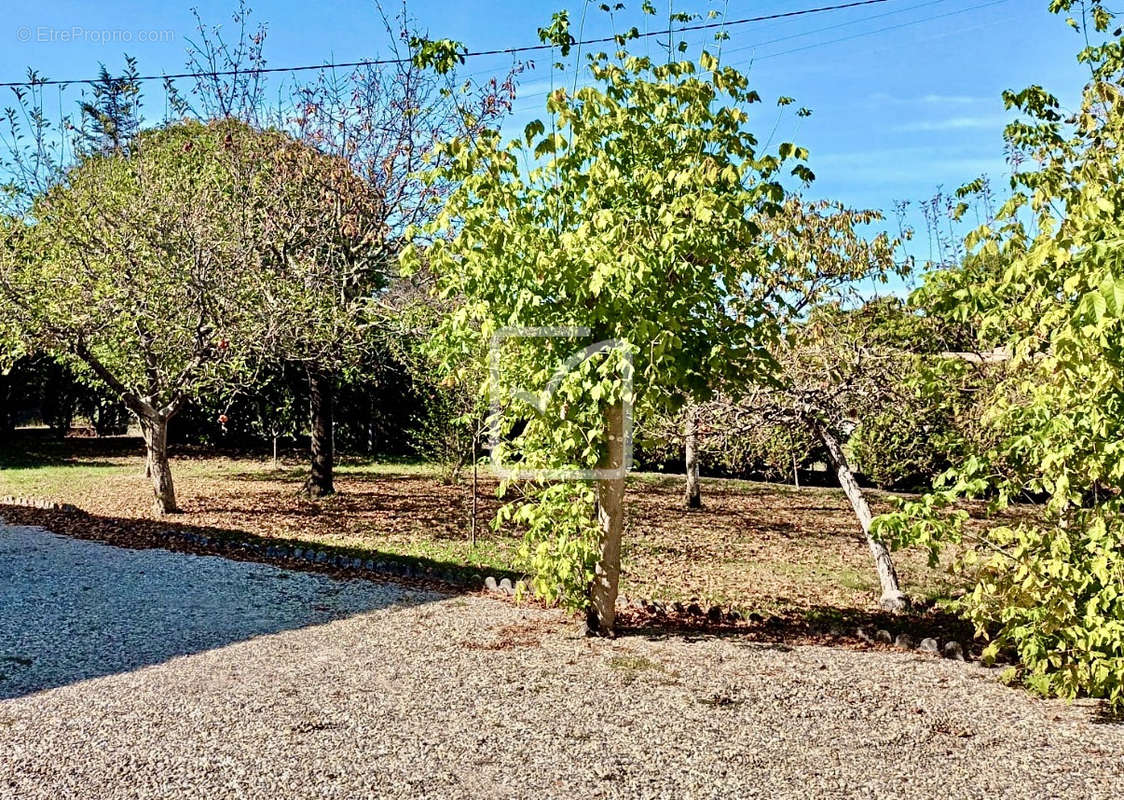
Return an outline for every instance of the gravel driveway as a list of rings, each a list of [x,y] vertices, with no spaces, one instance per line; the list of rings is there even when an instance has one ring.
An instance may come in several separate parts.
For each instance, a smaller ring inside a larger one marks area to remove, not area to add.
[[[934,797],[1120,797],[1124,786],[1124,725],[1097,723],[1090,705],[1038,701],[998,684],[993,671],[921,655],[773,645],[715,637],[586,641],[563,616],[480,596],[447,597],[369,581],[343,581],[266,566],[152,550],[128,551],[25,529],[0,527],[0,759],[0,798],[114,798],[645,797]]]

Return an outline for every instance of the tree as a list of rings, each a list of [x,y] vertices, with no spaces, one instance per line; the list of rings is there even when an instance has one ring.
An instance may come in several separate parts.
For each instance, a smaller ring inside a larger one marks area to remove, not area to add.
[[[857,410],[886,409],[902,393],[906,365],[913,362],[913,354],[896,341],[901,331],[886,325],[885,317],[894,317],[897,306],[892,302],[861,305],[857,284],[885,282],[891,274],[907,275],[912,263],[894,258],[899,242],[882,233],[870,240],[859,234],[859,227],[883,220],[878,211],[850,209],[830,202],[809,202],[790,194],[779,213],[762,216],[759,227],[775,267],[766,278],[736,283],[742,298],[764,309],[785,331],[770,356],[778,368],[763,377],[750,375],[701,410],[707,428],[730,448],[745,450],[745,437],[754,438],[757,451],[763,434],[787,428],[779,437],[787,440],[795,472],[797,450],[808,452],[813,441],[823,448],[854,510],[878,570],[884,607],[900,611],[906,604],[886,545],[870,531],[871,512],[843,448],[854,427]],[[688,471],[688,498],[698,492],[697,455]],[[861,311],[843,311],[858,300]]]
[[[968,236],[964,263],[934,275],[914,298],[926,308],[976,327],[980,349],[999,349],[1008,356],[999,389],[990,397],[982,418],[995,434],[991,446],[969,454],[931,494],[878,521],[879,529],[905,543],[921,543],[936,552],[951,541],[964,551],[959,563],[976,582],[960,607],[990,642],[983,655],[989,660],[1005,649],[1017,654],[1020,664],[1009,673],[1043,695],[1104,697],[1117,709],[1124,707],[1124,521],[1121,488],[1124,477],[1124,280],[1120,266],[1120,243],[1124,238],[1124,169],[1118,145],[1124,135],[1124,40],[1119,29],[1109,36],[1113,16],[1096,0],[1083,4],[1053,0],[1052,11],[1081,11],[1070,23],[1101,43],[1088,45],[1079,56],[1092,74],[1076,113],[1064,113],[1058,100],[1038,86],[1004,94],[1005,104],[1025,117],[1007,127],[1005,137],[1014,163],[1010,197],[992,220]],[[987,497],[996,512],[1025,496],[1046,498],[1042,513],[1020,515],[1017,523],[991,525],[980,531],[965,525],[967,513],[953,504],[964,497]]]
[[[911,393],[906,378],[916,355],[902,348],[899,340],[879,322],[887,307],[900,308],[893,300],[872,302],[849,310],[833,303],[813,309],[807,320],[792,326],[774,354],[780,369],[774,380],[733,401],[717,399],[703,409],[709,425],[728,437],[781,427],[808,436],[821,446],[854,512],[875,565],[881,587],[880,604],[888,610],[902,611],[910,602],[901,589],[888,547],[871,529],[872,512],[847,455],[845,446],[853,430],[863,417],[897,405]]]
[[[751,291],[734,292],[734,286],[770,272],[755,216],[778,208],[785,192],[779,181],[785,161],[794,160],[796,176],[810,180],[802,149],[783,143],[775,155],[763,153],[747,128],[748,108],[760,100],[743,75],[704,50],[697,61],[657,62],[621,50],[613,57],[600,53],[588,58],[594,85],[549,94],[546,119],[527,124],[522,137],[504,145],[496,132],[484,132],[474,142],[457,137],[440,148],[446,163],[429,178],[456,186],[434,220],[402,258],[407,271],[419,265],[422,251],[443,296],[464,298],[439,332],[445,368],[454,373],[477,357],[494,335],[512,326],[572,333],[528,340],[509,336],[502,342],[501,369],[482,389],[504,399],[500,456],[526,470],[562,468],[600,477],[572,482],[530,480],[531,501],[500,513],[525,525],[534,586],[543,596],[586,608],[590,633],[613,634],[623,518],[628,408],[673,407],[694,396],[704,397],[725,377],[769,372],[768,342],[775,331]],[[564,13],[540,36],[570,50]],[[560,373],[557,366],[585,344],[587,356]]]
[[[442,75],[424,68],[416,57],[420,38],[405,10],[395,17],[382,16],[389,52],[345,73],[323,69],[310,81],[289,86],[285,101],[279,109],[267,109],[260,68],[264,65],[265,28],[250,25],[250,10],[242,2],[233,16],[237,37],[227,42],[219,26],[208,27],[197,17],[198,34],[188,51],[188,66],[203,75],[192,94],[202,116],[240,119],[258,127],[271,124],[313,150],[347,165],[364,187],[349,179],[343,206],[363,197],[363,257],[303,258],[301,270],[289,272],[288,305],[274,307],[272,357],[304,366],[309,386],[310,472],[304,489],[313,497],[334,494],[334,438],[336,394],[342,379],[356,378],[384,340],[372,328],[392,326],[399,309],[377,302],[392,283],[407,227],[429,221],[450,187],[442,182],[424,182],[419,176],[427,164],[438,167],[446,156],[434,150],[436,143],[457,136],[468,139],[509,112],[518,66],[504,78],[476,81],[460,78],[452,67]],[[294,239],[316,234],[328,223],[315,203],[303,203],[301,191],[280,196],[285,207],[276,211]],[[328,199],[322,209],[338,215],[338,204]],[[289,179],[307,183],[310,176],[292,173]]]
[[[793,330],[803,323],[809,310],[819,304],[849,302],[858,299],[858,285],[884,283],[892,275],[905,276],[913,266],[909,260],[897,261],[894,255],[900,241],[882,233],[868,239],[860,233],[862,227],[883,221],[882,213],[872,210],[858,210],[828,201],[807,201],[795,193],[787,193],[779,212],[768,210],[755,220],[761,232],[761,246],[769,255],[773,266],[766,276],[756,274],[753,269],[734,285],[743,304],[757,308],[780,329]],[[687,461],[686,503],[689,508],[701,506],[701,490],[698,478],[701,445],[698,441],[698,422],[692,426],[688,415],[684,438]],[[762,383],[761,376],[747,373],[727,395],[727,401],[739,402],[745,396],[756,396],[758,389],[775,385],[776,375],[770,373]]]
[[[960,441],[965,432],[960,428],[959,407],[963,404],[962,391],[954,385],[949,385],[950,391],[942,397],[931,399],[918,393],[900,392],[900,405],[883,407],[877,412],[863,415],[850,439],[850,448],[862,474],[873,484],[882,489],[901,491],[926,491],[961,453]],[[908,382],[925,379],[904,369],[900,379]]]
[[[684,437],[684,459],[686,475],[686,482],[684,494],[684,504],[687,509],[697,509],[702,507],[700,473],[699,430],[700,412],[698,406],[692,402],[685,411]]]
[[[111,75],[103,64],[100,68],[98,80],[91,85],[91,99],[80,101],[81,123],[77,142],[84,152],[124,154],[140,130],[141,92],[136,59],[126,55],[124,72],[118,76]]]
[[[267,131],[247,139],[246,146],[233,153],[232,163],[246,174],[250,187],[250,227],[263,264],[255,292],[261,299],[256,309],[262,334],[253,345],[259,359],[302,364],[309,380],[311,432],[311,471],[305,490],[314,497],[333,493],[333,433],[336,378],[344,369],[359,369],[371,340],[365,328],[372,294],[381,284],[389,256],[383,196],[353,170],[351,163],[277,131]]]
[[[81,364],[116,393],[139,422],[144,439],[157,514],[178,510],[167,450],[168,424],[189,398],[211,390],[223,390],[244,363],[248,310],[258,302],[246,278],[256,267],[255,249],[239,212],[245,188],[220,154],[251,133],[245,127],[229,123],[185,123],[138,135],[128,153],[91,154],[69,169],[64,180],[36,198],[26,219],[9,221],[4,227],[0,258],[0,311],[17,330],[28,350],[47,352]]]

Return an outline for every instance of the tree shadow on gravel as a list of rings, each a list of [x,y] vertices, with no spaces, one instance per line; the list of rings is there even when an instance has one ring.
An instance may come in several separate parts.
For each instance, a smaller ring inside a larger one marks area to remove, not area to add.
[[[1102,704],[1097,710],[1092,719],[1095,724],[1124,726],[1124,711],[1115,712],[1109,709],[1107,705]]]
[[[259,539],[240,532],[154,521],[98,517],[83,513],[2,506],[0,514],[0,701],[97,677],[124,672],[265,635],[311,626],[400,604],[436,601],[467,588],[457,582],[463,572],[457,564],[365,552],[362,558],[350,550],[303,545],[299,560],[282,540]],[[4,526],[12,526],[36,526],[51,532]]]

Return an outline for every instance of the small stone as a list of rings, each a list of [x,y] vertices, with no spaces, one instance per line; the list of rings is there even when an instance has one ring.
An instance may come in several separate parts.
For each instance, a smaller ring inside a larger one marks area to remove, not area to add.
[[[364,564],[364,568],[369,571],[375,570],[375,561],[372,559],[368,559]]]
[[[894,646],[904,649],[912,649],[915,647],[915,643],[912,637],[906,633],[902,633],[897,636],[894,641]]]
[[[713,606],[707,611],[707,616],[710,621],[716,623],[721,621],[723,617],[723,610],[718,606]]]
[[[855,636],[860,640],[864,642],[869,644],[875,642],[862,627],[858,627],[855,632]]]
[[[304,555],[304,550],[299,547],[293,549],[292,553],[292,557],[296,559],[301,559]]]
[[[686,610],[684,605],[680,602],[677,601],[672,604],[672,608],[676,614],[683,614]]]
[[[890,644],[893,640],[891,633],[885,629],[879,629],[875,634],[875,640],[881,643]]]
[[[898,592],[893,594],[883,595],[880,600],[880,606],[883,610],[898,613],[906,611],[910,607],[911,603],[910,599],[904,594]]]
[[[484,581],[484,585],[486,590],[494,592],[498,590],[498,585],[496,580],[494,576],[487,576]]]
[[[932,638],[925,638],[922,639],[918,648],[921,652],[934,653],[940,653],[939,645],[936,639]]]
[[[694,616],[700,616],[704,613],[698,603],[693,602],[688,605],[686,611],[689,615]]]
[[[499,588],[505,595],[514,595],[514,587],[510,579],[505,577],[499,583]]]
[[[965,659],[964,653],[962,647],[959,642],[953,641],[945,642],[942,653],[945,658],[964,661]]]
[[[742,615],[739,611],[735,610],[731,610],[727,615],[727,620],[730,622],[737,622],[742,619]]]

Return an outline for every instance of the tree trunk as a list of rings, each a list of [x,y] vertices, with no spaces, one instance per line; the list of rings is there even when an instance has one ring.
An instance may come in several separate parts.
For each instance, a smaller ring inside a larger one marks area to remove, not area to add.
[[[472,493],[471,504],[471,516],[470,527],[471,545],[474,550],[477,543],[478,488],[478,471],[477,438],[475,432],[472,441],[472,476],[471,489]]]
[[[0,432],[9,433],[14,429],[15,425],[14,390],[13,369],[9,371],[0,371]]]
[[[697,405],[691,404],[687,410],[684,436],[685,442],[685,459],[686,481],[684,501],[686,509],[698,509],[702,507],[699,470],[698,433],[699,410]]]
[[[833,434],[823,427],[817,425],[816,430],[827,449],[841,485],[860,523],[870,551],[874,559],[880,582],[882,593],[880,604],[885,610],[898,611],[905,610],[909,604],[909,600],[900,589],[897,575],[889,551],[883,543],[872,535],[870,531],[872,513],[848,463],[840,443]]]
[[[168,458],[168,449],[167,442],[169,418],[160,414],[153,415],[138,415],[140,426],[146,449],[146,475],[152,483],[154,494],[153,512],[159,515],[178,513],[172,475]]]
[[[624,442],[623,409],[619,403],[606,410],[607,445],[598,469],[619,471],[619,477],[602,478],[597,481],[597,514],[600,527],[599,554],[593,582],[590,588],[590,605],[587,615],[587,634],[610,637],[614,636],[615,606],[619,585],[621,540],[623,531],[624,463]]]
[[[376,446],[375,435],[374,412],[374,400],[370,391],[367,394],[366,410],[365,429],[365,453],[369,456],[373,454]]]
[[[310,433],[311,465],[310,474],[305,484],[304,490],[310,497],[321,497],[335,494],[333,474],[334,464],[333,442],[334,400],[333,376],[326,371],[318,369],[309,369],[310,407]]]

